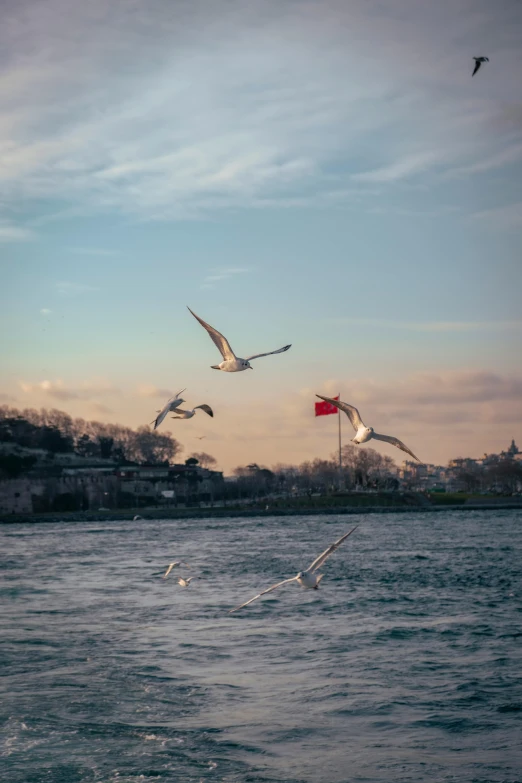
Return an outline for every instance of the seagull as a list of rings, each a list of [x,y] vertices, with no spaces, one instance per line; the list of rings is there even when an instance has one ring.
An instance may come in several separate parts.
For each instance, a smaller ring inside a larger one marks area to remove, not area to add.
[[[188,578],[179,577],[177,581],[180,586],[184,587],[188,587],[190,583],[195,577],[186,577]]]
[[[135,515],[132,521],[143,521],[143,517],[140,515]]]
[[[186,567],[188,567],[186,563],[184,563],[181,561],[174,561],[169,564],[167,569],[165,573],[162,578],[166,579],[168,575],[169,575],[173,568],[179,565],[183,565]]]
[[[475,66],[473,71],[472,76],[474,76],[481,66],[482,62],[489,62],[489,58],[487,57],[481,56],[483,57],[474,57],[475,62]]]
[[[195,436],[195,438],[200,440],[205,438],[207,436]]]
[[[345,412],[356,431],[356,436],[350,441],[358,445],[368,441],[374,439],[390,443],[410,455],[416,460],[422,464],[421,460],[400,440],[392,436],[382,435],[375,432],[372,427],[366,427],[363,422],[357,409],[347,403],[320,395],[315,395],[319,398],[330,403],[339,409]]]
[[[248,356],[246,359],[236,357],[227,339],[219,332],[200,318],[189,308],[188,308],[191,313],[207,331],[223,357],[223,361],[218,365],[211,365],[213,369],[221,370],[227,372],[237,372],[249,369],[253,369],[250,364],[252,360],[266,356],[281,353],[286,351],[291,347],[291,343],[275,351]]]
[[[168,413],[173,411],[181,404],[186,401],[179,396],[186,389],[183,389],[175,395],[175,397],[170,398],[161,411],[158,411],[158,415],[155,420],[150,423],[154,423],[154,430],[158,427],[167,415]]]
[[[324,574],[317,574],[318,570],[332,553],[340,546],[342,542],[354,532],[358,526],[356,526],[351,530],[345,534],[335,542],[328,546],[325,551],[314,560],[306,571],[301,571],[294,577],[282,581],[273,585],[255,596],[246,602],[230,610],[230,614],[248,605],[262,596],[272,591],[285,584],[296,581],[303,587],[309,589],[317,589]]]
[[[173,419],[189,419],[193,417],[197,409],[201,409],[205,412],[212,418],[214,414],[210,406],[206,404],[203,404],[198,406],[191,410],[183,410],[179,408],[175,411],[178,415],[170,417]]]

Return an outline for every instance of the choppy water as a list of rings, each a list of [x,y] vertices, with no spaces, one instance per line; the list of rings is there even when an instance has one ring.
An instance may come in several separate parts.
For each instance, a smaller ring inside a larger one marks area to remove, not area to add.
[[[242,783],[383,783],[433,781],[519,783],[522,779],[522,513],[484,512],[337,517],[19,525],[2,527],[2,689],[3,748],[0,763],[5,783],[132,783],[139,781]],[[294,574],[354,523],[360,521],[359,529],[328,562],[320,591],[303,591],[292,583],[230,617],[226,610],[280,579]],[[153,575],[176,557],[186,558],[197,580],[187,589]]]

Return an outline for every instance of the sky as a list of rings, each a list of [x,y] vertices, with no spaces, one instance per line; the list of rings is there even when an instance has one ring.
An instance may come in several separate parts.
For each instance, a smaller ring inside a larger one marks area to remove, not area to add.
[[[209,403],[216,414],[161,425],[183,444],[183,456],[205,449],[225,472],[251,462],[269,466],[331,456],[337,446],[337,416],[314,418],[315,393],[336,395],[358,407],[367,425],[402,439],[425,462],[444,464],[453,457],[499,452],[514,438],[522,448],[522,4],[516,0],[393,0],[192,0],[185,2],[150,0],[4,0],[0,33],[0,403],[20,408],[57,408],[77,417],[137,427],[150,422],[169,396],[185,387],[187,406]],[[207,334],[187,310],[187,306],[227,336],[240,357],[293,344],[288,353],[256,360],[254,372],[227,374],[209,369],[221,358]],[[402,463],[403,453],[381,442],[377,449]],[[490,57],[473,78],[474,55]],[[347,417],[342,417],[344,441],[353,436]]]

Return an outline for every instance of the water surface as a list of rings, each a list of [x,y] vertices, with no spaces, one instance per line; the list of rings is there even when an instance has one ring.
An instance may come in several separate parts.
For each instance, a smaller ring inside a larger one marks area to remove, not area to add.
[[[389,783],[402,782],[515,783],[522,781],[522,540],[521,511],[486,512],[308,517],[6,525],[0,528],[2,559],[2,735],[1,778],[10,783],[131,783],[154,780],[184,783]],[[292,576],[357,521],[361,526],[328,561],[320,591],[304,591],[292,583],[231,616],[227,610],[284,577]],[[192,567],[179,572],[198,576],[187,590],[154,574],[179,557]]]

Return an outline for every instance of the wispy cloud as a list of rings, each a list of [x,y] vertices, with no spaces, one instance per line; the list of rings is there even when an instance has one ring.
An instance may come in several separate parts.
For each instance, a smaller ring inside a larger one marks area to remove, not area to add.
[[[176,392],[165,388],[161,388],[154,385],[148,384],[139,385],[136,392],[139,397],[146,398],[163,398],[167,399],[172,397]]]
[[[40,309],[40,314],[47,316],[51,314],[53,312],[49,309],[47,308],[44,308]]]
[[[520,10],[515,3],[495,16],[487,0],[464,0],[439,7],[399,0],[390,9],[377,0],[327,0],[326,4],[265,2],[261,4],[238,2],[154,4],[146,16],[135,3],[108,4],[105,0],[73,5],[65,18],[61,0],[48,0],[44,5],[34,2],[9,5],[0,34],[4,59],[0,93],[0,191],[10,203],[25,199],[52,200],[71,209],[118,211],[149,218],[194,217],[218,210],[322,203],[323,194],[332,190],[332,170],[364,189],[372,184],[391,185],[422,174],[426,181],[456,164],[478,174],[486,159],[491,170],[512,159],[513,127],[491,130],[505,91],[513,105],[521,103],[519,30]],[[471,83],[468,50],[486,34],[492,63]],[[351,191],[339,189],[346,201],[354,197]]]
[[[12,223],[0,220],[0,242],[4,243],[29,241],[34,239],[35,237],[34,233],[30,230]]]
[[[374,319],[348,318],[342,317],[330,319],[337,324],[355,325],[383,329],[393,329],[417,332],[460,332],[522,330],[522,320],[496,321],[441,321],[415,322]]]
[[[488,209],[476,212],[472,215],[472,219],[476,221],[486,221],[489,225],[507,229],[511,228],[516,229],[522,227],[522,202],[518,202]]]
[[[55,283],[55,288],[61,295],[72,296],[83,293],[92,292],[98,290],[97,288],[87,284],[65,281],[60,281]]]
[[[391,183],[408,178],[415,175],[422,174],[441,161],[442,155],[434,151],[425,152],[407,156],[382,167],[373,170],[357,173],[352,175],[352,180],[360,182],[379,184]]]
[[[54,381],[46,380],[33,383],[22,381],[18,382],[20,387],[24,393],[32,394],[39,393],[52,398],[63,401],[78,400],[91,400],[95,397],[108,395],[113,396],[121,395],[121,390],[116,387],[111,383],[102,380],[98,381],[87,381],[75,386],[69,387],[60,378]]]
[[[213,274],[207,275],[204,279],[201,288],[206,289],[214,288],[216,284],[222,281],[228,280],[234,277],[252,271],[248,268],[236,267],[229,267],[231,268],[226,268],[215,270]]]
[[[108,257],[118,255],[118,251],[101,248],[91,247],[69,247],[68,250],[73,253],[81,255],[104,256]]]

